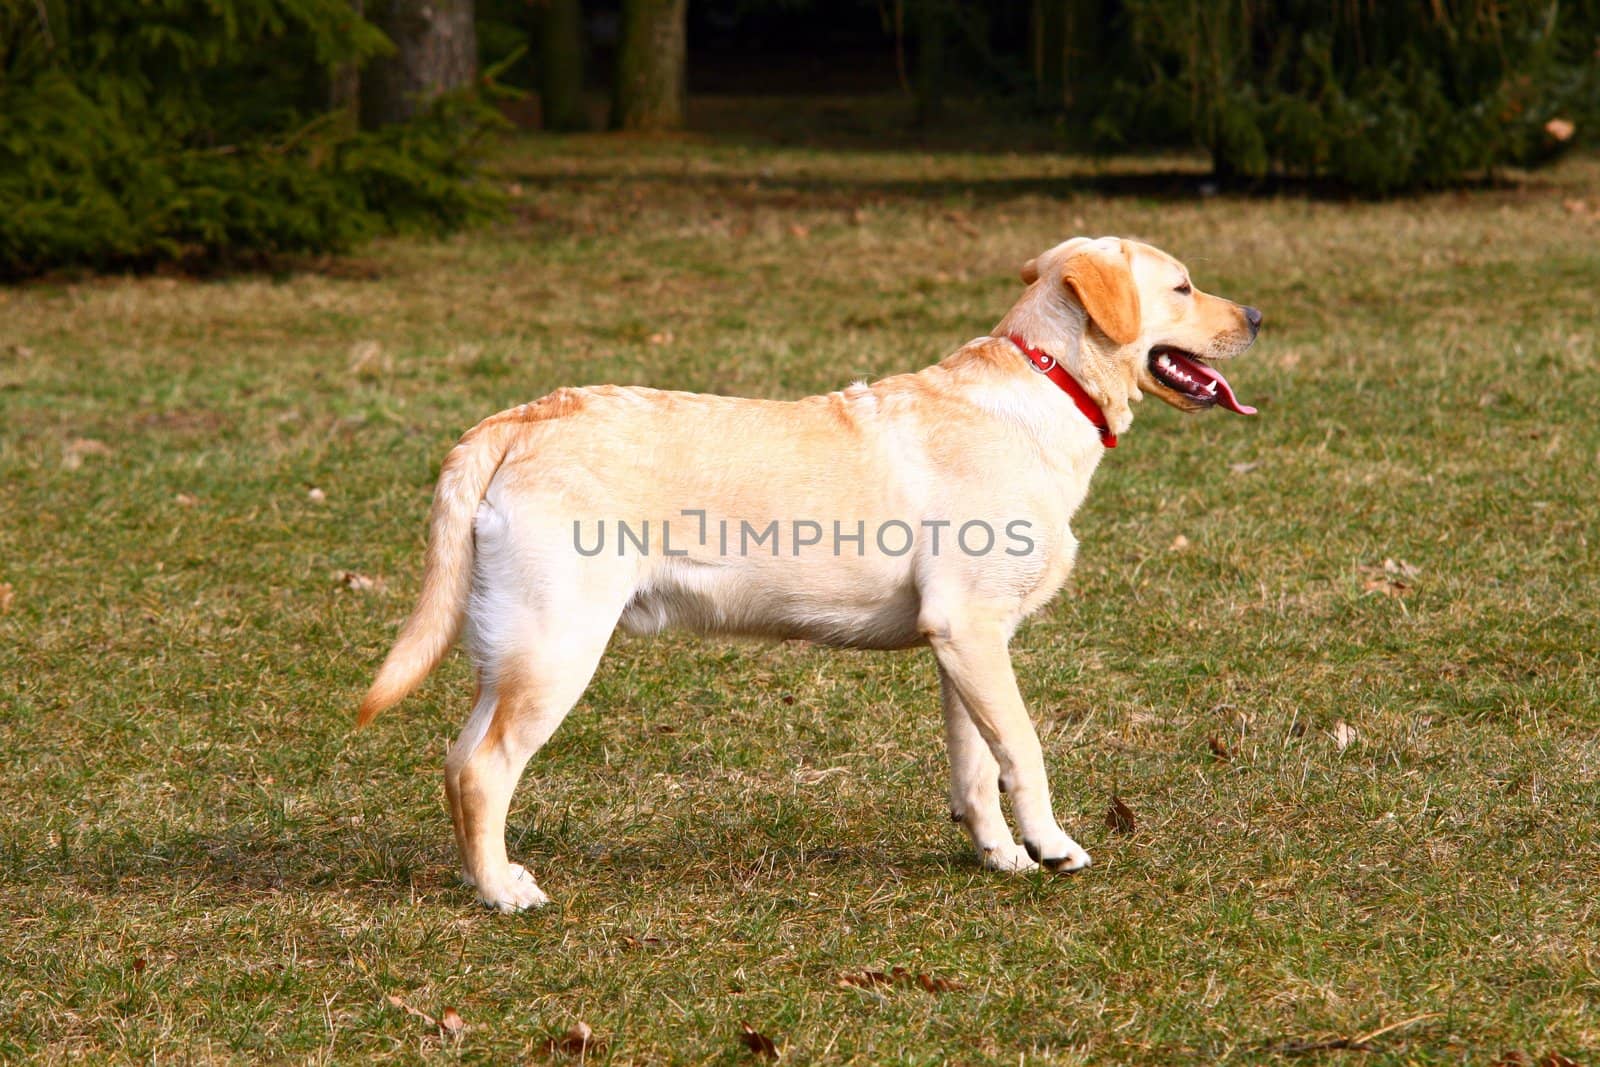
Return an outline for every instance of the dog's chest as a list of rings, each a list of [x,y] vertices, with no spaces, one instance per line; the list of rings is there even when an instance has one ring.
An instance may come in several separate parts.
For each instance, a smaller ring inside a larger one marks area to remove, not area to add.
[[[1077,541],[1069,527],[1063,524],[1052,540],[1052,550],[1040,556],[1039,565],[1023,588],[1020,607],[1021,617],[1029,616],[1047,604],[1064,586],[1075,564]]]

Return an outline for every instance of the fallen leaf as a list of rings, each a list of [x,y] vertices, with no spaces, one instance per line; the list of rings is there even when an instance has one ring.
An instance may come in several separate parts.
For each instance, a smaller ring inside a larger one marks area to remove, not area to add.
[[[839,977],[838,982],[839,986],[869,989],[893,984],[893,979],[886,973],[875,971],[864,971],[860,972],[846,972]]]
[[[374,592],[381,591],[383,587],[382,581],[353,571],[340,571],[336,576],[337,583],[350,590],[358,592]]]
[[[786,693],[780,697],[782,703],[787,706],[793,706],[796,702],[795,695]]]
[[[309,500],[314,503],[324,503],[327,498],[325,491],[318,487],[311,487],[308,491],[307,495]]]
[[[1513,1050],[1506,1053],[1492,1063],[1489,1067],[1535,1067],[1535,1063],[1532,1057],[1524,1051],[1518,1050]]]
[[[546,1053],[562,1053],[575,1056],[582,1056],[598,1053],[604,1049],[604,1043],[596,1038],[591,1028],[586,1022],[578,1021],[559,1038],[552,1037],[545,1042]]]
[[[85,456],[109,456],[115,451],[112,447],[99,440],[79,437],[71,439],[64,448],[63,465],[68,469],[77,469],[82,466]]]
[[[808,226],[796,223],[790,225],[788,229],[791,235],[797,239],[804,240],[808,238],[810,232]]]
[[[939,993],[960,991],[966,989],[965,984],[957,980],[923,974],[917,974],[917,981],[923,990],[932,993]]]
[[[364,340],[354,343],[350,350],[348,372],[358,377],[372,377],[383,371],[383,350],[381,344],[374,340]]]
[[[1382,564],[1384,572],[1388,574],[1399,574],[1408,579],[1417,577],[1421,573],[1420,568],[1405,561],[1386,557]]]
[[[1412,588],[1411,580],[1421,573],[1419,568],[1405,561],[1386,558],[1379,566],[1362,565],[1358,569],[1362,579],[1362,590],[1366,593],[1378,593],[1390,597],[1399,597]]]
[[[185,492],[179,492],[174,498],[176,503],[180,506],[186,508],[191,508],[196,506],[199,502],[197,497],[192,494]]]
[[[1588,202],[1582,199],[1572,198],[1563,201],[1563,207],[1570,214],[1577,216],[1585,216],[1590,214],[1590,208]]]
[[[979,229],[971,223],[965,215],[956,211],[948,211],[945,216],[948,221],[964,234],[971,237],[979,236]]]
[[[1191,544],[1188,538],[1182,534],[1178,534],[1171,543],[1169,547],[1169,551],[1179,552],[1187,550]]]
[[[1343,720],[1338,720],[1332,730],[1332,735],[1338,751],[1342,752],[1352,743],[1356,740],[1358,735],[1356,729]]]
[[[1249,461],[1230,464],[1229,468],[1231,472],[1237,475],[1241,475],[1246,474],[1260,466],[1259,461]]]
[[[1211,736],[1208,741],[1208,747],[1215,758],[1220,761],[1227,761],[1231,759],[1231,754],[1225,742],[1220,738],[1216,736]]]
[[[674,339],[674,335],[671,330],[653,333],[648,337],[648,344],[659,346],[670,345]]]
[[[20,360],[27,360],[33,358],[34,352],[28,345],[17,343],[10,346],[10,352]]]
[[[1105,819],[1106,826],[1111,830],[1122,833],[1133,833],[1136,828],[1136,818],[1130,807],[1117,795],[1113,794]]]
[[[1565,142],[1571,139],[1575,133],[1576,127],[1572,121],[1561,117],[1554,117],[1547,121],[1544,126],[1545,132],[1558,142]]]
[[[4,614],[9,612],[12,606],[14,600],[15,594],[14,586],[9,582],[0,583],[0,614]]]
[[[466,1024],[454,1007],[445,1007],[441,1017],[437,1019],[425,1012],[410,1005],[398,995],[390,994],[385,998],[389,1004],[420,1020],[431,1027],[452,1035],[458,1035],[464,1031]]]
[[[386,998],[389,1004],[409,1014],[422,1020],[431,1027],[438,1028],[440,1024],[434,1017],[410,1005],[397,995],[389,994]]]
[[[779,1058],[781,1054],[775,1042],[770,1038],[757,1031],[746,1022],[741,1022],[741,1039],[746,1048],[758,1055],[774,1059]]]
[[[147,963],[146,959],[142,957],[137,957],[132,962],[132,968],[135,974],[142,974],[147,968]]]
[[[1578,1062],[1560,1053],[1550,1052],[1538,1060],[1538,1067],[1579,1067]]]

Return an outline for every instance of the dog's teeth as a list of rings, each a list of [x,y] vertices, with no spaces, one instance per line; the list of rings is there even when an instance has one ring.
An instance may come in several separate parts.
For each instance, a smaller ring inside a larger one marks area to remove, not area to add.
[[[1206,392],[1210,395],[1214,395],[1217,391],[1217,385],[1214,381],[1208,383],[1206,387]]]
[[[1157,359],[1158,366],[1165,370],[1171,371],[1175,369],[1169,357],[1164,354]]]

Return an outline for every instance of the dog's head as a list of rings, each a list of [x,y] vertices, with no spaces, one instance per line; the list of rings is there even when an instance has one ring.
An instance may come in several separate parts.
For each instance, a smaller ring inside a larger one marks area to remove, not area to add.
[[[1239,414],[1255,414],[1255,409],[1239,402],[1226,379],[1209,362],[1240,355],[1255,340],[1262,318],[1260,311],[1203,292],[1194,286],[1186,268],[1176,259],[1149,245],[1118,238],[1074,238],[1025,263],[1020,274],[1030,290],[1001,326],[1020,329],[1032,344],[1051,344],[1053,332],[1064,363],[1102,403],[1114,429],[1120,432],[1132,418],[1127,405],[1148,390],[1176,408],[1193,412],[1218,405]],[[1074,306],[1083,313],[1081,329],[1064,329],[1051,318],[1069,315]]]

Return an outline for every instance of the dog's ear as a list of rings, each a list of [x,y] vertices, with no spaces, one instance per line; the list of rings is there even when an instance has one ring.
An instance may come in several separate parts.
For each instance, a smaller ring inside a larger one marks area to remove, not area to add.
[[[1020,275],[1022,282],[1026,285],[1031,285],[1037,281],[1039,274],[1037,263],[1037,259],[1033,258],[1025,262],[1020,269]]]
[[[1141,325],[1138,291],[1133,279],[1131,265],[1125,250],[1109,251],[1091,245],[1072,255],[1062,267],[1062,283],[1076,298],[1090,319],[1117,345],[1126,345],[1138,338]]]

